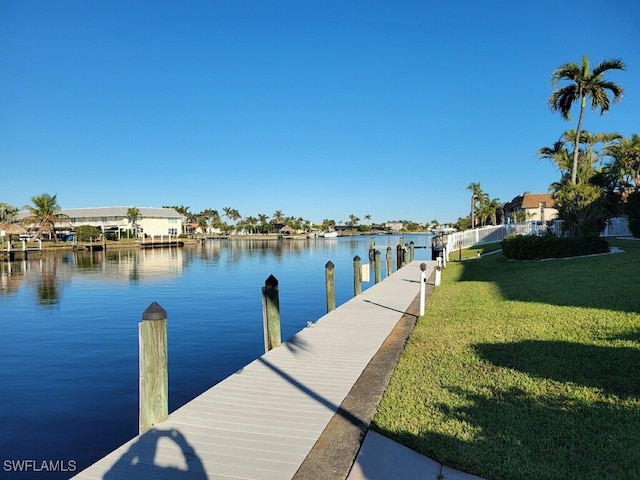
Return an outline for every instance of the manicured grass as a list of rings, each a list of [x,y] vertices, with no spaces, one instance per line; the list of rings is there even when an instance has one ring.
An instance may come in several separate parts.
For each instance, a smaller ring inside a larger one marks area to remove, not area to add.
[[[372,428],[446,465],[490,479],[640,479],[640,240],[612,240],[610,245],[622,248],[626,253],[561,260],[516,262],[505,260],[500,253],[459,261],[455,251],[443,272],[442,283],[430,297],[425,316],[419,319],[381,402]],[[474,251],[466,251],[465,257],[477,257]]]

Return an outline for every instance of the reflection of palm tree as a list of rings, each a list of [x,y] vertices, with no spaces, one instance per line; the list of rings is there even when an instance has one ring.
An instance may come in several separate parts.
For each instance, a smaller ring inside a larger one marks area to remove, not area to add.
[[[47,193],[35,196],[31,198],[34,206],[27,206],[30,214],[21,221],[26,225],[37,225],[38,229],[33,236],[38,237],[43,234],[47,234],[57,242],[58,240],[55,231],[55,224],[60,223],[69,218],[67,215],[61,213],[61,209],[57,202],[56,195],[51,196]]]
[[[43,269],[40,276],[36,281],[37,304],[41,306],[53,306],[58,304],[60,299],[59,282],[56,273],[56,259],[51,259],[52,260],[43,263]]]

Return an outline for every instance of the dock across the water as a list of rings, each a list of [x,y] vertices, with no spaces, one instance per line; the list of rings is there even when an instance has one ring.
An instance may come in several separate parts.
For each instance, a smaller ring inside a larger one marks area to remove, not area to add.
[[[427,264],[426,277],[430,277],[436,267],[436,261],[413,261],[305,328],[282,345],[271,350],[169,415],[168,419],[129,441],[74,477],[74,479],[213,479],[253,479],[332,478],[331,474],[313,475],[314,464],[309,459],[323,442],[319,441],[337,417],[359,429],[368,428],[368,421],[348,406],[352,390],[383,346],[421,292],[421,263]],[[377,402],[381,393],[371,392],[369,400]],[[96,426],[96,435],[103,429],[109,429],[108,425]]]

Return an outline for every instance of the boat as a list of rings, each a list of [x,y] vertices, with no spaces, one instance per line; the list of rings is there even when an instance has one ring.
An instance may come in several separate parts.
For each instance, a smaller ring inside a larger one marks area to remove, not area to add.
[[[324,232],[323,237],[326,238],[334,238],[338,237],[338,232],[334,230],[331,230],[327,232]]]

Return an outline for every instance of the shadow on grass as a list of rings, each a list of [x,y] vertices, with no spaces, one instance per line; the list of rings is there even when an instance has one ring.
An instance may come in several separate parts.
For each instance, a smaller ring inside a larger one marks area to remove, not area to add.
[[[446,465],[490,479],[640,479],[640,455],[637,448],[640,443],[640,377],[637,372],[640,365],[640,350],[628,346],[608,347],[558,341],[526,341],[514,343],[473,345],[477,354],[488,363],[483,370],[490,378],[493,366],[514,371],[548,381],[523,385],[521,375],[500,384],[487,384],[488,379],[475,385],[449,382],[441,387],[449,392],[450,402],[432,405],[433,413],[440,420],[417,433],[388,430],[375,425],[377,431]]]
[[[637,428],[640,421],[640,412],[605,403],[590,404],[562,395],[534,398],[528,392],[516,387],[479,394],[464,387],[451,387],[447,388],[461,400],[456,406],[440,404],[436,406],[443,418],[467,424],[469,429],[477,432],[471,440],[438,432],[426,431],[417,436],[413,434],[381,431],[385,435],[416,450],[423,452],[448,466],[490,479],[528,479],[599,480],[604,478],[631,479],[640,478],[640,467],[636,451],[640,436]]]
[[[640,349],[628,347],[597,346],[570,342],[526,340],[514,343],[492,343],[475,345],[476,352],[483,358],[497,366],[516,370],[535,377],[600,389],[603,393],[617,396],[622,399],[640,396],[640,377],[637,372],[640,365]]]
[[[462,271],[458,280],[465,282],[490,282],[498,286],[503,297],[509,300],[544,303],[552,305],[591,308],[640,313],[640,305],[637,299],[637,286],[640,282],[640,250],[635,249],[629,252],[588,257],[542,261],[508,261],[501,255],[493,255],[479,259],[468,260],[461,263]]]

